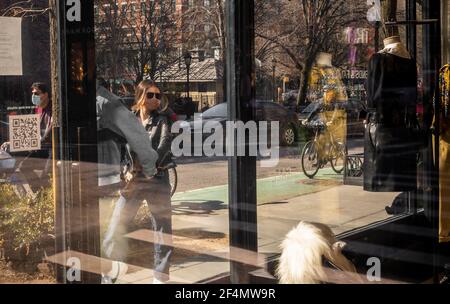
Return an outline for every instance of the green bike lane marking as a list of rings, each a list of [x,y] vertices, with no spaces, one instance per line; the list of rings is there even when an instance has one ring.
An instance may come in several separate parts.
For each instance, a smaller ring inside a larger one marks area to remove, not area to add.
[[[325,190],[338,185],[342,184],[343,176],[335,173],[331,168],[325,168],[320,170],[314,179],[309,179],[302,173],[298,172],[258,179],[257,182],[257,197],[258,205],[285,200],[299,196],[321,191]],[[228,206],[228,185],[221,185],[192,190],[179,193],[175,193],[172,199],[172,204],[176,206],[179,203],[187,202],[192,203],[203,203],[207,201],[221,201]]]

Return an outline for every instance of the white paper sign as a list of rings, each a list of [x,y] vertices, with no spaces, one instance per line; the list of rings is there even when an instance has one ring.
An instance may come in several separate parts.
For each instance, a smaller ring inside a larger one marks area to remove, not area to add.
[[[41,141],[40,118],[40,114],[33,114],[31,115],[9,115],[9,131],[10,151],[13,152],[28,151],[41,150]]]
[[[22,61],[22,43],[21,26],[22,22],[21,18],[11,17],[0,17],[0,76],[23,76]]]

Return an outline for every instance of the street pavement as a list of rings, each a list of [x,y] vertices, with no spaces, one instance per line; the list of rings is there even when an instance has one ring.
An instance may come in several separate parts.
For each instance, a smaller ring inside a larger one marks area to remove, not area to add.
[[[228,184],[228,159],[225,157],[182,157],[175,160],[177,164],[178,182],[177,193],[191,190],[207,188],[214,186],[219,186]],[[261,166],[261,161],[257,160],[257,178],[260,179],[273,176],[286,176],[297,172],[301,172],[301,160],[300,162],[301,147],[280,147],[280,156],[278,164],[274,167],[265,168]],[[348,148],[349,154],[363,153],[363,141],[359,138],[348,140]]]

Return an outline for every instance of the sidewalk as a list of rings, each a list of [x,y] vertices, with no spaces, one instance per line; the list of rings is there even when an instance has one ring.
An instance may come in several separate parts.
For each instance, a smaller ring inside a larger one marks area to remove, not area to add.
[[[392,202],[397,193],[365,193],[361,187],[342,185],[342,176],[334,174],[328,169],[322,169],[315,180],[306,179],[301,172],[258,180],[258,252],[263,255],[272,255],[280,251],[278,247],[287,232],[303,220],[327,224],[337,234],[367,225],[388,218],[384,208]],[[172,283],[195,283],[229,271],[229,261],[226,256],[229,252],[228,239],[229,230],[228,199],[228,189],[226,185],[178,193],[173,198],[173,230],[175,254],[184,254],[184,258],[175,260],[171,268]],[[121,283],[151,283],[151,270],[141,270],[135,273],[128,273]]]
[[[389,218],[383,207],[390,204],[397,194],[391,193],[368,193],[363,191],[361,187],[339,185],[320,191],[302,195],[281,201],[265,203],[258,203],[258,237],[259,253],[270,255],[280,252],[279,245],[286,234],[302,220],[327,224],[337,234]],[[205,231],[228,234],[228,209],[215,210],[205,218],[200,218],[190,215],[173,215],[175,231],[179,229],[188,229],[192,227]],[[217,262],[209,262],[205,262],[191,265],[174,271],[178,277],[192,277],[193,273],[205,278],[228,270],[228,263],[223,264],[221,271],[216,270]]]

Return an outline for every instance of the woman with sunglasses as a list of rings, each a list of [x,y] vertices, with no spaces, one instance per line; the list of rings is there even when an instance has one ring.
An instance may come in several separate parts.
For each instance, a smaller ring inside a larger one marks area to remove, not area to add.
[[[151,230],[153,230],[153,235],[150,241],[154,243],[154,278],[153,283],[166,283],[169,279],[169,271],[171,256],[173,252],[172,241],[171,198],[170,194],[171,190],[169,179],[168,171],[164,168],[170,160],[170,153],[172,136],[171,135],[167,115],[160,114],[167,109],[168,103],[161,104],[162,97],[159,89],[154,82],[148,80],[144,80],[137,85],[135,103],[132,108],[133,111],[149,134],[153,148],[158,152],[158,159],[156,163],[158,170],[158,174],[153,179],[146,181],[149,185],[143,185],[133,188],[128,195],[126,203],[121,213],[121,222],[127,226],[131,224],[139,209],[145,199],[151,212]],[[144,180],[139,178],[142,171],[137,158],[131,152],[134,164],[133,173],[133,177],[137,180]]]

